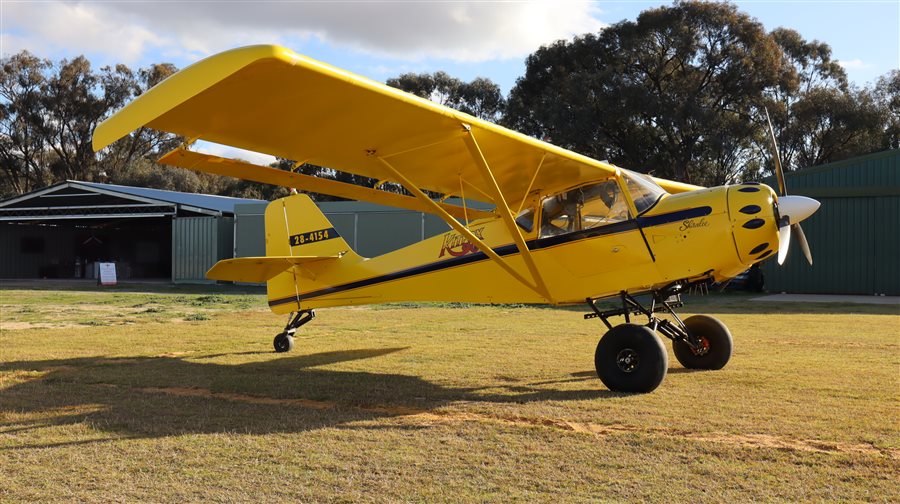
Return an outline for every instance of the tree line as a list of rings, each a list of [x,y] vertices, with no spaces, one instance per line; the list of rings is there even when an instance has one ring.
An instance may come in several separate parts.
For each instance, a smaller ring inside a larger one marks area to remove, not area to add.
[[[760,23],[728,3],[680,2],[642,12],[635,21],[622,21],[601,31],[545,45],[527,57],[525,73],[505,98],[497,84],[483,77],[466,82],[442,72],[405,74],[387,80],[386,84],[586,155],[657,176],[702,185],[715,185],[762,177],[772,171],[765,131],[765,109],[770,112],[786,170],[797,169],[900,146],[900,71],[894,70],[867,87],[852,86],[826,43],[805,40],[794,30],[781,27],[767,33]],[[156,165],[157,158],[184,140],[175,136],[143,128],[95,154],[90,145],[93,129],[106,117],[177,70],[171,63],[133,70],[124,65],[94,69],[84,57],[54,62],[23,52],[0,59],[0,197],[21,194],[68,178],[185,191],[270,199],[287,193],[285,189]],[[370,186],[376,181],[307,164],[302,172]],[[294,162],[280,159],[274,166],[289,170]]]

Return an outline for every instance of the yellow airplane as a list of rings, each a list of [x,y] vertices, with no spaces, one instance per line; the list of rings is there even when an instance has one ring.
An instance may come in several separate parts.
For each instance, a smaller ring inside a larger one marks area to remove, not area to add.
[[[792,228],[811,263],[811,256],[798,223],[816,211],[819,202],[799,196],[787,196],[778,164],[779,194],[761,183],[703,188],[643,175],[560,148],[311,59],[277,46],[250,46],[217,54],[176,73],[97,126],[92,145],[98,151],[137,129],[147,127],[180,135],[189,140],[160,159],[162,164],[440,215],[453,230],[372,259],[357,255],[306,194],[296,194],[270,202],[265,213],[266,256],[222,260],[207,272],[208,279],[267,283],[268,303],[274,313],[291,315],[286,328],[273,340],[276,352],[291,350],[295,331],[314,317],[315,308],[404,301],[453,301],[479,303],[588,304],[593,311],[586,318],[599,317],[609,328],[597,345],[594,361],[599,378],[613,391],[648,392],[659,386],[668,369],[667,355],[656,333],[672,340],[676,357],[687,368],[720,369],[730,360],[733,339],[727,328],[713,317],[698,314],[681,321],[673,310],[681,305],[679,294],[694,285],[727,280],[774,254],[784,261]],[[190,151],[190,144],[199,139],[298,161],[295,168],[307,162],[375,179],[375,188],[364,187]],[[596,300],[619,296],[622,308],[599,310]],[[390,193],[379,188],[386,182],[401,184],[410,195]],[[490,212],[467,207],[467,200],[493,204]],[[649,306],[642,305],[634,295],[651,293]],[[624,315],[625,323],[613,327],[609,318]],[[646,316],[647,324],[632,323],[631,315]],[[463,204],[449,204],[450,196]]]

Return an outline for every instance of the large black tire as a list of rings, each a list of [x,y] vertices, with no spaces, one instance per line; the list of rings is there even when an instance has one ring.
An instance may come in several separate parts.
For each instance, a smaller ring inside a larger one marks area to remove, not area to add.
[[[708,350],[699,356],[689,345],[682,341],[673,341],[673,350],[677,359],[685,368],[692,369],[719,370],[723,368],[731,358],[733,344],[732,335],[726,326],[716,318],[705,315],[694,315],[684,320],[688,333],[695,337],[699,337]]]
[[[274,337],[273,345],[276,353],[280,353],[287,352],[292,350],[294,345],[294,339],[289,335],[285,333],[280,333]]]
[[[611,391],[644,393],[652,391],[658,387],[665,377],[668,366],[668,358],[665,348],[652,330],[648,327],[634,324],[622,324],[611,329],[600,340],[595,351],[595,366],[599,378]]]

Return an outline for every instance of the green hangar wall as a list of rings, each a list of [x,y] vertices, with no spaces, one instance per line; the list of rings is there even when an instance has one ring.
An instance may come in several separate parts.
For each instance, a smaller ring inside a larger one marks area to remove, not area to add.
[[[796,243],[792,243],[790,254],[782,267],[772,259],[763,264],[767,291],[775,292],[838,294],[900,295],[900,149],[877,153],[785,174],[787,193],[812,197],[821,202],[820,210],[802,224],[815,262],[810,267]],[[774,186],[773,178],[765,181]]]

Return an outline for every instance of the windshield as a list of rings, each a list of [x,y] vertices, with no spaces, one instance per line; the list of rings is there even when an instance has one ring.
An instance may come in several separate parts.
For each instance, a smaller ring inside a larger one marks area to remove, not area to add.
[[[548,197],[542,200],[542,206],[540,236],[545,237],[592,228],[610,223],[623,221],[629,219],[628,206],[614,177],[608,180],[580,187],[563,193]]]
[[[640,214],[652,207],[663,195],[667,194],[665,190],[658,185],[652,178],[646,175],[633,172],[626,170],[622,170],[621,172],[626,183],[626,186],[635,205],[637,213]]]

